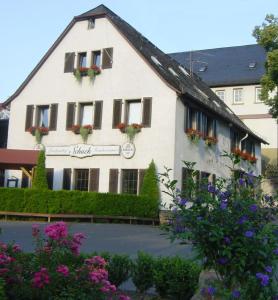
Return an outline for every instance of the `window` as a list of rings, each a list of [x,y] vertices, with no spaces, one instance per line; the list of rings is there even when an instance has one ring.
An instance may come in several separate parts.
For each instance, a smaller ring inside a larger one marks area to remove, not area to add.
[[[263,90],[259,87],[256,87],[255,90],[255,102],[257,103],[261,103],[262,102],[261,97],[261,90]]]
[[[130,125],[131,124],[140,124],[141,122],[141,100],[133,100],[131,101],[127,101],[126,106],[126,124]]]
[[[240,136],[240,134],[239,133],[232,129],[230,131],[231,148],[231,152],[232,151],[237,148],[239,148]]]
[[[100,67],[101,61],[101,51],[93,51],[92,54],[92,58],[91,65],[95,65],[99,67]]]
[[[122,193],[125,194],[137,194],[138,178],[138,170],[136,169],[126,169],[122,170]]]
[[[242,151],[245,151],[249,153],[254,156],[255,156],[255,145],[253,141],[248,138],[242,141]]]
[[[113,58],[113,48],[105,48],[103,49],[102,62],[102,69],[112,68]]]
[[[74,71],[74,65],[75,53],[73,52],[69,53],[65,53],[65,58],[64,69],[64,73],[69,73]]]
[[[93,104],[91,103],[86,103],[84,104],[80,104],[79,117],[79,124],[82,125],[92,125],[93,123]]]
[[[235,89],[233,89],[233,103],[236,104],[242,104],[243,102],[243,89],[239,88]]]
[[[191,108],[189,107],[187,107],[186,112],[186,129],[197,129],[197,112]]]
[[[216,120],[209,118],[208,117],[207,126],[207,131],[204,133],[208,136],[212,137],[216,137],[217,135],[216,128],[216,124],[217,124]]]
[[[95,26],[95,19],[94,18],[90,18],[88,21],[88,29],[93,29]]]
[[[89,177],[89,170],[87,169],[75,169],[75,190],[86,191],[88,191]]]
[[[5,179],[5,170],[4,169],[0,169],[0,187],[4,187]]]
[[[87,56],[86,52],[82,52],[84,53],[79,53],[78,56],[78,68],[83,68],[87,67]]]
[[[38,106],[37,109],[37,120],[36,125],[42,127],[49,127],[49,106]]]
[[[216,90],[216,92],[215,92],[218,97],[223,101],[225,101],[225,90]]]

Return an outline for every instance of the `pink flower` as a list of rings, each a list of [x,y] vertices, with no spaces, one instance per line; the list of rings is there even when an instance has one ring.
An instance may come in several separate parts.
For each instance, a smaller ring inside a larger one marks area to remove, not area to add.
[[[125,295],[121,294],[119,297],[119,300],[131,300],[130,297],[129,297]]]
[[[89,280],[96,284],[99,283],[103,282],[104,280],[108,280],[108,272],[104,269],[99,269],[88,273],[89,277]]]
[[[6,251],[8,248],[6,244],[2,242],[0,242],[0,250]]]
[[[4,265],[8,264],[13,261],[15,260],[11,257],[3,253],[0,253],[0,265]]]
[[[15,253],[22,251],[21,250],[20,246],[18,244],[14,244],[12,247],[12,251]]]
[[[68,236],[68,232],[67,228],[66,223],[61,221],[62,222],[57,222],[53,224],[49,225],[45,228],[45,234],[50,238],[54,240],[60,240]]]
[[[32,227],[32,236],[36,238],[37,237],[38,237],[40,231],[39,226],[38,224],[33,224]]]
[[[56,270],[59,274],[60,273],[66,277],[69,276],[69,268],[65,265],[59,265]]]
[[[83,244],[81,243],[82,239],[85,239],[86,238],[84,234],[82,233],[75,233],[73,236],[73,242],[79,245]]]
[[[38,288],[42,288],[46,285],[50,283],[50,278],[48,274],[48,272],[46,268],[40,268],[42,269],[38,272],[36,272],[32,280],[32,283],[33,287]]]
[[[99,256],[94,256],[94,257],[87,259],[85,259],[85,264],[90,265],[92,265],[100,267],[105,267],[103,266],[107,265],[107,263],[104,258],[103,258]]]

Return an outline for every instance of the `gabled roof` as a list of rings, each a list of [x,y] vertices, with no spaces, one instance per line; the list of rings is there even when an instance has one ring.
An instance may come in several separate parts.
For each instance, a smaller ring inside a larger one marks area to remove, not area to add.
[[[191,99],[198,104],[213,112],[226,121],[234,125],[240,129],[248,133],[261,142],[266,143],[266,142],[252,132],[229,108],[224,102],[220,100],[204,82],[196,75],[190,76],[188,70],[171,57],[163,52],[130,25],[109,9],[105,5],[101,5],[74,18],[64,31],[35,68],[15,93],[5,103],[7,104],[20,94],[20,93],[39,69],[45,61],[51,54],[71,28],[76,22],[92,18],[106,17],[145,61],[149,64],[156,73],[166,84],[177,92],[179,96],[184,96]]]
[[[258,84],[265,71],[266,51],[262,46],[255,44],[252,45],[238,46],[192,51],[172,53],[169,55],[180,63],[190,69],[190,60],[193,64],[193,70],[197,75],[201,77],[203,81],[211,87],[239,85],[254,84]]]

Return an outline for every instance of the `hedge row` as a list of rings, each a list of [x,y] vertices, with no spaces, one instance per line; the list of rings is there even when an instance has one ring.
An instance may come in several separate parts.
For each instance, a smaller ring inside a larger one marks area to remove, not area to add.
[[[117,216],[124,216],[145,217],[156,218],[158,215],[158,205],[156,201],[146,196],[140,196],[124,194],[99,193],[93,192],[69,191],[61,190],[57,191],[47,190],[23,189],[9,188],[0,188],[0,210],[5,211],[43,213],[51,213],[56,214],[63,213],[104,215]]]

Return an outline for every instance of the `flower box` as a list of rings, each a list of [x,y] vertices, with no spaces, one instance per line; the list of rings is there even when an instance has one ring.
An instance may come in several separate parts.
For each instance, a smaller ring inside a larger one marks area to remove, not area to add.
[[[186,132],[187,136],[192,140],[190,141],[195,141],[195,142],[199,141],[199,139],[203,137],[203,134],[199,131],[195,129],[191,128],[187,129]]]
[[[204,139],[207,146],[211,146],[217,144],[218,141],[216,137],[210,136],[206,136],[205,139]]]
[[[35,136],[36,140],[37,143],[40,144],[42,140],[42,138],[44,135],[48,135],[49,131],[49,128],[45,127],[43,127],[33,126],[29,128],[28,131],[29,132],[34,136]]]
[[[128,125],[127,125],[123,123],[119,123],[117,126],[117,127],[121,132],[126,134],[130,142],[132,142],[133,141],[136,134],[140,132],[142,127],[144,127],[140,124],[135,123]]]
[[[73,73],[77,80],[81,80],[83,76],[88,76],[92,79],[96,76],[100,74],[101,73],[101,69],[97,66],[96,65],[92,65],[90,68],[84,67],[80,67],[76,69],[75,69]]]
[[[71,127],[71,131],[75,134],[80,134],[84,143],[86,143],[88,138],[88,135],[92,133],[93,127],[94,126],[87,124],[89,125],[83,125],[81,126],[77,124],[76,124]]]

